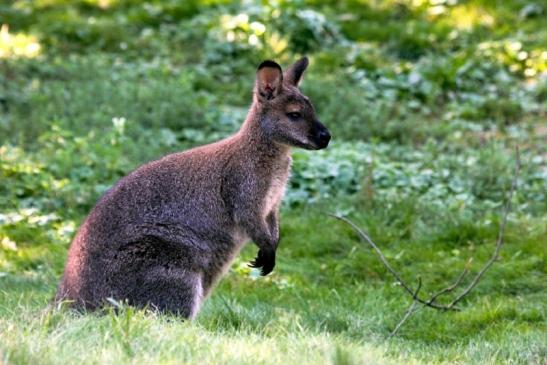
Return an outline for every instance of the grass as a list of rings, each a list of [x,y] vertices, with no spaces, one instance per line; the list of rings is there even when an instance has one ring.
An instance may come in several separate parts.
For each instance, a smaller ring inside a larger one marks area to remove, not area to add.
[[[107,310],[100,313],[77,313],[64,308],[56,309],[49,306],[63,262],[65,241],[56,251],[49,243],[22,247],[12,254],[27,263],[3,274],[0,295],[0,347],[4,362],[16,364],[31,363],[49,364],[72,363],[259,363],[270,364],[293,363],[313,364],[322,363],[344,364],[387,363],[540,363],[547,357],[545,338],[546,289],[543,239],[545,231],[540,222],[528,222],[526,228],[516,222],[510,222],[501,258],[463,304],[461,312],[447,313],[423,309],[404,326],[396,338],[388,339],[389,332],[403,315],[409,299],[393,281],[374,255],[348,228],[325,216],[321,208],[287,210],[283,216],[282,237],[278,267],[271,277],[260,278],[244,264],[253,257],[255,248],[249,245],[208,301],[195,322],[184,322],[177,318],[123,306],[119,311]],[[385,222],[375,229],[388,231],[379,241],[389,259],[405,278],[413,281],[421,274],[426,292],[438,290],[460,271],[469,256],[474,256],[473,270],[477,270],[492,252],[497,229],[494,225],[458,233],[467,240],[457,247],[427,230],[409,239],[401,238],[404,230],[391,228]],[[355,220],[364,226],[380,207],[373,207],[370,212],[355,215]],[[3,256],[16,265],[18,260]],[[438,222],[447,226],[455,222]],[[399,207],[393,211],[405,211]]]

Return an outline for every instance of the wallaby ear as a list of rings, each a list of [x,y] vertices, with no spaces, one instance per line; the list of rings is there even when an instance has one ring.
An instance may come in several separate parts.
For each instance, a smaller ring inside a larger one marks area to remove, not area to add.
[[[276,97],[281,91],[283,79],[283,75],[281,67],[275,61],[266,60],[260,64],[257,70],[256,81],[256,94],[260,100],[270,100]]]
[[[294,86],[298,87],[302,79],[302,76],[308,65],[309,61],[307,57],[303,57],[297,61],[286,70],[284,74],[286,82]]]

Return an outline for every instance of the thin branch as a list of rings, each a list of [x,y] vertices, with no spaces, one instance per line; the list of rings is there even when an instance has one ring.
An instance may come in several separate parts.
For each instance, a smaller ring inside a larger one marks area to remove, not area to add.
[[[434,303],[439,297],[452,291],[458,286],[469,271],[469,265],[472,260],[473,259],[469,259],[467,264],[462,272],[452,284],[436,293],[427,301],[427,304],[425,304],[420,307],[416,308],[416,305],[420,302],[416,299],[421,288],[422,281],[420,277],[419,280],[418,287],[414,293],[414,297],[413,301],[411,305],[407,310],[404,316],[391,333],[388,337],[390,338],[397,334],[399,330],[406,321],[419,310],[427,305]]]
[[[435,302],[440,296],[450,293],[460,285],[464,278],[469,273],[469,269],[472,259],[469,259],[463,270],[453,283],[434,294],[427,300],[420,298],[419,294],[422,284],[421,278],[419,278],[418,287],[413,291],[410,287],[390,265],[379,248],[371,238],[361,229],[354,223],[345,217],[334,214],[329,215],[348,224],[357,232],[361,239],[369,244],[379,257],[383,264],[405,290],[408,293],[412,296],[413,302],[407,310],[404,316],[388,337],[394,336],[405,322],[416,312],[422,308],[427,307],[443,310],[460,310],[454,306],[473,290],[487,270],[493,265],[498,258],[502,246],[504,242],[504,235],[509,213],[512,207],[512,198],[517,188],[517,184],[521,166],[519,149],[517,145],[516,154],[515,169],[511,187],[504,207],[502,219],[494,252],[491,257],[485,264],[473,279],[469,285],[448,305],[439,304]],[[415,308],[419,302],[422,306]]]
[[[517,188],[517,184],[521,166],[519,149],[517,145],[516,150],[516,154],[515,171],[510,191],[504,208],[502,221],[499,230],[498,238],[496,244],[495,250],[492,256],[478,273],[472,281],[463,292],[456,297],[447,307],[452,307],[470,293],[472,289],[476,286],[483,275],[493,264],[498,258],[502,246],[504,242],[504,235],[508,217],[508,215],[512,207],[512,198]]]
[[[414,298],[412,303],[401,320],[399,322],[394,329],[390,334],[389,337],[393,337],[399,330],[402,326],[418,309],[420,308],[416,309],[415,308],[418,302],[416,298],[417,298],[422,285],[422,282],[420,277],[418,280],[418,285],[415,291],[414,292],[413,298]]]
[[[369,236],[353,222],[346,218],[335,214],[329,213],[329,215],[348,224],[357,232],[361,239],[369,244],[377,254],[384,265],[388,270],[405,290],[405,291],[411,295],[414,300],[426,306],[442,310],[459,310],[455,305],[469,294],[478,283],[484,274],[493,264],[498,259],[500,251],[504,241],[504,236],[508,215],[512,207],[512,198],[517,188],[517,184],[521,166],[519,149],[517,145],[516,150],[516,159],[515,170],[510,191],[505,205],[495,250],[492,256],[462,293],[457,296],[450,304],[446,305],[435,303],[436,300],[441,296],[451,292],[458,287],[469,271],[468,267],[470,260],[462,272],[457,278],[454,283],[445,288],[433,295],[430,299],[426,300],[420,298],[391,266],[379,248]]]
[[[457,288],[462,281],[464,277],[468,274],[470,264],[472,260],[471,257],[464,268],[464,269],[454,282],[452,284],[448,286],[436,293],[427,301],[429,304],[433,303],[441,296],[451,292],[456,288]]]
[[[377,254],[384,265],[388,270],[395,278],[404,289],[411,295],[413,299],[424,305],[434,308],[442,310],[460,310],[453,306],[448,307],[443,305],[434,303],[420,298],[390,265],[381,251],[371,238],[353,222],[346,218],[335,214],[329,213],[329,215],[348,224],[357,232],[361,239],[368,243],[374,250]]]

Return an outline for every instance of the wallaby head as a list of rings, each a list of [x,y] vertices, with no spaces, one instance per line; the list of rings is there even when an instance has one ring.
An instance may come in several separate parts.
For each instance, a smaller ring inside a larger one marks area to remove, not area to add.
[[[254,102],[260,127],[266,136],[276,143],[313,150],[326,148],[331,138],[329,131],[316,117],[315,110],[308,97],[302,94],[298,86],[308,65],[308,59],[304,57],[292,65],[284,73],[278,64],[269,60],[263,62],[258,66],[254,91]]]

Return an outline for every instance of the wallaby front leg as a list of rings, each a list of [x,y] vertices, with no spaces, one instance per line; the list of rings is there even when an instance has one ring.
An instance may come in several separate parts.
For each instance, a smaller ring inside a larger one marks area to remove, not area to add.
[[[265,276],[271,272],[275,266],[275,257],[278,240],[278,234],[271,234],[279,230],[272,231],[270,230],[269,223],[262,219],[256,220],[258,215],[254,215],[243,221],[243,224],[252,241],[260,248],[256,258],[250,263],[250,266],[256,268],[261,268],[261,275]]]
[[[256,268],[262,268],[261,275],[265,276],[271,272],[275,266],[276,250],[279,243],[279,227],[277,214],[274,210],[265,218],[269,233],[269,243],[265,245],[258,244],[259,240],[253,240],[260,248],[256,258],[250,262],[249,266]]]
[[[268,215],[266,218],[266,222],[268,226],[270,234],[270,235],[275,242],[276,244],[276,250],[279,243],[279,222],[278,213],[276,210],[272,210]]]

